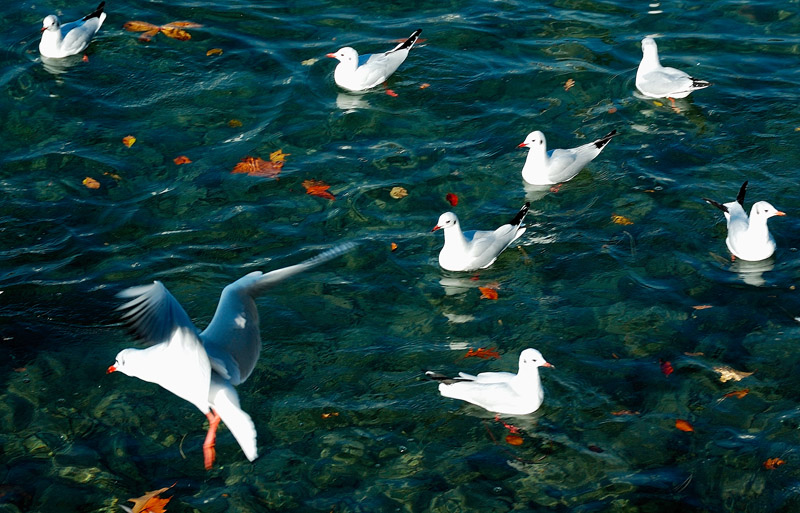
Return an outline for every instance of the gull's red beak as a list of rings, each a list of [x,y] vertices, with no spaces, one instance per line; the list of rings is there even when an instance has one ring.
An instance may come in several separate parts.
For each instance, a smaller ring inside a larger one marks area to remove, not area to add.
[[[112,365],[110,366],[109,366],[106,372],[106,374],[109,374],[115,372],[117,369]]]
[[[433,232],[437,230],[441,229],[441,227],[437,225],[432,228],[431,232]]]
[[[40,30],[40,33],[45,31],[46,29],[47,28],[43,26]]]
[[[527,145],[524,141],[523,143],[521,143],[516,147],[520,148],[527,147]]]
[[[547,362],[545,362],[542,366],[544,367],[555,368],[555,366]]]
[[[336,58],[336,54],[334,53],[329,53],[325,55],[327,56],[326,57],[332,58]]]

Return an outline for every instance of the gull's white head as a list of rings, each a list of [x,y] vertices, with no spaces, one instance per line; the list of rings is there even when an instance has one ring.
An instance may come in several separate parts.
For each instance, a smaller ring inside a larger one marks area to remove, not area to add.
[[[518,145],[518,147],[535,148],[541,148],[542,150],[546,150],[546,142],[545,135],[540,131],[534,131],[530,132],[524,141]]]
[[[439,218],[437,223],[431,231],[435,231],[441,229],[446,229],[453,226],[458,226],[459,222],[457,216],[451,212],[447,212],[442,214]]]
[[[658,61],[658,54],[657,45],[655,41],[652,37],[646,37],[642,40],[641,45],[643,54],[643,58],[654,58]]]
[[[344,47],[333,53],[329,53],[325,55],[328,57],[337,59],[341,62],[346,63],[351,63],[356,66],[358,62],[358,54],[356,50],[350,47]]]
[[[106,372],[108,374],[118,371],[130,376],[135,376],[134,372],[129,362],[134,359],[131,357],[136,350],[129,347],[128,349],[124,349],[119,352],[116,357],[113,365],[109,366]]]
[[[44,18],[42,25],[43,25],[41,30],[42,32],[46,30],[54,31],[60,29],[60,23],[58,18],[54,15],[49,15]]]
[[[519,361],[519,365],[520,371],[527,368],[546,367],[554,368],[554,366],[546,361],[538,350],[531,348],[527,348],[520,354]]]
[[[783,216],[787,215],[783,212],[778,210],[768,202],[764,201],[760,201],[755,203],[754,203],[751,209],[751,218],[755,217],[767,219],[774,216]]]

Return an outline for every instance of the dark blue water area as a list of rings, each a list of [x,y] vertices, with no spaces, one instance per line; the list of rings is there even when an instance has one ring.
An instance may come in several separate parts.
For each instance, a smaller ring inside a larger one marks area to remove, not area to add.
[[[115,511],[128,499],[175,483],[168,512],[337,511],[791,512],[800,509],[798,297],[800,25],[796,4],[783,2],[461,1],[439,2],[291,2],[108,1],[108,19],[82,59],[43,62],[38,51],[40,21],[51,12],[73,21],[95,7],[52,0],[2,4],[0,183],[0,512]],[[219,431],[215,468],[203,470],[204,417],[194,406],[150,383],[106,370],[119,350],[136,344],[119,320],[117,291],[161,280],[201,329],[209,323],[223,287],[248,272],[286,267],[343,242],[359,242],[358,249],[276,286],[258,300],[263,348],[254,373],[237,391],[256,426],[260,457],[250,464],[225,426]],[[542,370],[545,402],[535,414],[499,419],[480,408],[440,396],[423,371],[515,371],[521,350],[535,346],[555,368]],[[442,212],[453,210],[467,229],[492,229],[508,220],[528,200],[527,232],[487,270],[454,274],[438,268],[441,232],[429,232]],[[768,221],[779,248],[771,259],[754,264],[729,258],[723,214],[702,200],[733,201],[743,181],[750,181],[745,206],[766,199],[788,215]],[[550,148],[574,147],[614,130],[619,133],[593,163],[557,190],[526,188],[520,176],[526,150],[517,147],[533,129],[544,131]],[[386,51],[420,27],[422,39],[387,85],[357,95],[336,88],[329,53],[348,45],[364,53]],[[634,84],[642,37],[655,36],[663,62],[714,84],[674,103],[639,96]],[[195,22],[185,42],[156,33],[148,43],[122,27],[127,22]],[[277,149],[288,155],[276,178],[231,172],[247,156],[268,160]],[[335,200],[305,194],[308,180],[324,181]],[[466,358],[469,349],[496,348],[499,359]],[[498,300],[480,299],[485,285],[498,289]],[[688,421],[694,431],[678,430],[677,420]],[[397,186],[409,194],[398,199],[389,194]],[[503,422],[521,430],[514,439]],[[772,457],[785,463],[765,468]]]

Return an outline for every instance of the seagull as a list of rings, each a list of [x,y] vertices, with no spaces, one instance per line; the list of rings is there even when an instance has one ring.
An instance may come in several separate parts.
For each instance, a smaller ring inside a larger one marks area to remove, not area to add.
[[[336,84],[345,89],[352,91],[363,91],[386,81],[406,59],[410,50],[416,42],[422,30],[417,28],[406,40],[387,52],[378,54],[368,54],[360,56],[356,50],[350,47],[343,47],[336,52],[325,55],[340,61],[335,68],[334,77]]]
[[[526,227],[521,224],[528,211],[530,205],[528,201],[510,221],[493,231],[472,231],[462,232],[457,216],[451,212],[442,213],[432,231],[444,229],[444,245],[439,254],[439,263],[442,268],[449,271],[470,271],[488,267],[496,260],[500,253],[525,232]]]
[[[534,412],[541,406],[544,396],[538,367],[547,367],[554,368],[554,366],[546,361],[538,350],[529,347],[520,353],[518,374],[506,372],[490,372],[480,373],[475,376],[461,372],[457,377],[452,378],[427,370],[426,376],[440,382],[439,389],[442,396],[463,400],[495,413],[514,415],[526,415]]]
[[[772,216],[786,216],[784,212],[778,210],[766,201],[755,202],[751,208],[749,219],[743,207],[746,190],[748,184],[746,180],[742,185],[735,201],[723,204],[707,198],[702,198],[707,202],[723,211],[727,224],[727,232],[726,245],[733,256],[748,261],[758,261],[770,258],[776,249],[776,243],[769,231],[766,221]]]
[[[540,131],[531,132],[518,147],[530,148],[522,172],[522,177],[528,183],[534,185],[552,185],[571,180],[591,161],[597,156],[617,133],[614,129],[599,140],[570,149],[556,149],[547,151],[545,135]]]
[[[62,25],[57,16],[51,14],[44,18],[41,31],[42,35],[39,47],[41,55],[48,58],[62,58],[80,53],[89,45],[93,37],[99,30],[106,18],[104,10],[105,2],[103,1],[98,6],[96,10],[81,19]]]
[[[129,300],[117,309],[124,312],[122,317],[136,337],[153,345],[144,349],[128,348],[119,352],[113,365],[108,368],[107,373],[118,372],[156,384],[195,405],[208,418],[209,426],[203,447],[205,469],[211,469],[215,458],[215,438],[220,419],[226,424],[248,459],[252,461],[258,456],[256,444],[256,429],[249,415],[241,409],[235,386],[244,382],[251,374],[257,362],[261,348],[258,311],[254,298],[278,283],[339,256],[355,247],[355,243],[344,243],[298,264],[268,272],[254,271],[226,286],[223,290],[215,314],[206,329],[201,332],[196,328],[183,308],[159,280],[147,285],[125,289],[117,296]]]
[[[653,98],[664,98],[677,99],[686,97],[695,90],[705,88],[713,84],[707,81],[696,79],[684,72],[674,68],[661,66],[656,43],[652,37],[645,37],[642,41],[643,56],[637,71],[635,84],[637,88],[643,95]]]

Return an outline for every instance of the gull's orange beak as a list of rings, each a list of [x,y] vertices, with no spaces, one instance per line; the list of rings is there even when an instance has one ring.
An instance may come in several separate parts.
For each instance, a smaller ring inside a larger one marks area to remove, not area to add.
[[[776,211],[775,215],[780,216],[786,216],[786,214],[784,212],[780,211]]]
[[[336,58],[336,54],[334,53],[329,53],[325,55],[327,56],[326,57],[332,58]]]
[[[432,228],[431,232],[433,232],[437,230],[441,229],[441,227],[437,225]]]
[[[544,367],[555,368],[555,366],[547,362],[542,365]]]
[[[109,366],[106,372],[106,374],[109,374],[115,372],[117,369],[112,365],[110,366]]]

